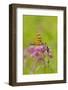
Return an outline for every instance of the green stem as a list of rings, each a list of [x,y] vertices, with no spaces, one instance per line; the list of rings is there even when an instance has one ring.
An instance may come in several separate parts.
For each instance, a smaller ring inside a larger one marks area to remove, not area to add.
[[[48,72],[49,70],[49,57],[48,59]]]

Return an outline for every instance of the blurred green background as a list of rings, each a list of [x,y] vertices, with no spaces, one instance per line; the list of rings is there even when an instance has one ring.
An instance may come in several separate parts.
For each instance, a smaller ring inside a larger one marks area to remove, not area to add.
[[[52,49],[52,52],[53,58],[49,59],[49,63],[48,66],[44,66],[42,63],[38,63],[35,65],[35,69],[33,73],[34,74],[40,74],[53,73],[57,73],[57,16],[36,16],[28,15],[24,15],[23,18],[23,24],[24,22],[23,27],[23,37],[24,35],[23,39],[24,37],[23,44],[24,44],[23,47],[24,49],[30,46],[28,45],[35,40],[34,39],[36,35],[37,31],[41,33],[42,41],[44,44],[46,42],[48,46],[48,47]],[[34,59],[33,61],[32,58],[27,57],[26,64],[26,66],[24,62],[23,69],[23,74],[27,74],[25,75],[30,74],[31,74],[32,65],[34,65],[35,61],[34,63]],[[45,60],[47,61],[48,59],[46,56]]]

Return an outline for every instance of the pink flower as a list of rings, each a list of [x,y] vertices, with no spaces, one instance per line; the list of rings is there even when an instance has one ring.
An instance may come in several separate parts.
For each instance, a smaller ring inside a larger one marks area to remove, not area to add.
[[[27,51],[30,55],[32,57],[37,58],[35,59],[40,60],[44,59],[44,58],[47,54],[51,59],[52,56],[51,49],[50,49],[45,45],[41,45],[37,46],[33,45],[30,45],[27,50]]]

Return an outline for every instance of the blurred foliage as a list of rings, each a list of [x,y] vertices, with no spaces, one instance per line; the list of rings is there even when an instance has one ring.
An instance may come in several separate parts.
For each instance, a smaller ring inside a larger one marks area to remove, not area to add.
[[[35,69],[33,73],[34,74],[42,74],[46,73],[44,74],[49,73],[57,73],[57,16],[36,16],[24,15],[23,18],[23,23],[24,21],[23,28],[23,36],[24,34],[23,39],[24,37],[23,41],[24,45],[23,46],[24,49],[30,46],[29,45],[29,44],[34,41],[35,36],[38,30],[41,34],[41,35],[43,43],[45,43],[46,42],[48,46],[48,47],[52,49],[53,58],[51,59],[47,58],[46,56],[45,61],[45,62],[49,60],[49,62],[48,66],[42,63],[39,63],[35,64]],[[26,66],[27,67],[23,66],[23,74],[30,74],[32,66],[33,64],[34,66],[35,60],[33,60],[33,59],[28,57],[27,59]],[[25,63],[24,64],[25,66]]]

